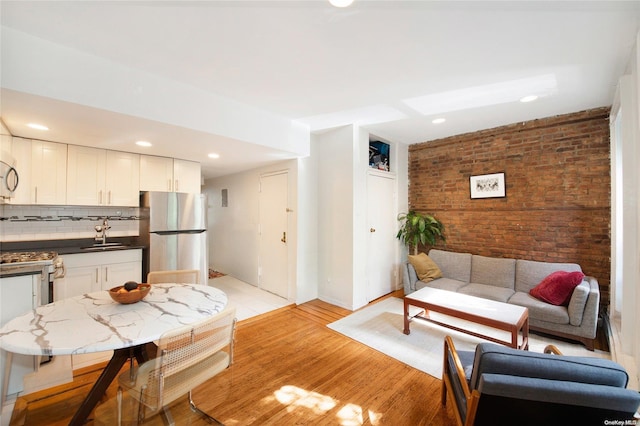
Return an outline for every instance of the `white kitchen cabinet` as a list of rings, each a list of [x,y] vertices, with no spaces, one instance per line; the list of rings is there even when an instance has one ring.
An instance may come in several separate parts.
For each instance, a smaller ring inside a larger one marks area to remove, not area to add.
[[[113,287],[123,284],[127,281],[141,282],[142,276],[142,249],[137,249],[128,250],[108,251],[97,253],[87,253],[64,255],[64,261],[66,272],[64,278],[56,279],[54,285],[54,301],[102,290],[107,290]]]
[[[34,274],[32,275],[26,275],[0,278],[0,326],[38,306],[38,299],[41,274]],[[20,392],[24,389],[23,378],[26,375],[35,371],[39,358],[28,355],[14,354],[11,369],[9,384],[7,392],[8,395],[14,394]],[[6,354],[4,351],[0,351],[0,385],[5,371]]]
[[[156,156],[140,155],[140,191],[157,191],[176,192],[197,193],[201,193],[201,167],[200,163],[191,161]]]
[[[86,253],[64,255],[64,261],[66,272],[64,278],[54,280],[54,301],[102,290],[107,290],[113,287],[123,284],[127,281],[142,282],[142,249],[137,249],[127,250],[108,251],[96,253]],[[71,363],[73,371],[98,363],[108,361],[112,355],[112,351],[74,355],[71,356]]]
[[[67,192],[67,205],[128,206],[138,206],[139,198],[140,156],[137,154],[70,145],[68,149]]]
[[[11,143],[11,152],[16,162],[16,168],[19,174],[19,184],[10,203],[15,204],[31,204],[64,205],[66,201],[67,155],[67,145],[65,144],[13,137]]]

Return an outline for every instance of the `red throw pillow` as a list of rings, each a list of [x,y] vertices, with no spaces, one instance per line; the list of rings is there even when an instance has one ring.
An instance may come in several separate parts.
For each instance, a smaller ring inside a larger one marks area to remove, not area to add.
[[[554,305],[559,305],[568,306],[573,290],[583,281],[584,275],[582,272],[575,272],[557,271],[552,273],[542,280],[537,286],[530,290],[530,294],[534,297],[541,300]]]

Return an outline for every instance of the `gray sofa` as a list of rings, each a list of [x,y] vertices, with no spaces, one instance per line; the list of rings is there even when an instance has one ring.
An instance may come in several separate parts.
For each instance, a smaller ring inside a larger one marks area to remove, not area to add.
[[[589,350],[593,350],[597,326],[600,295],[598,281],[593,277],[585,276],[583,282],[574,289],[568,306],[556,306],[537,299],[530,295],[529,291],[551,273],[557,271],[582,271],[578,264],[568,263],[556,263],[504,258],[496,258],[432,249],[427,255],[439,266],[443,276],[427,283],[420,281],[413,266],[407,261],[404,265],[404,291],[406,295],[427,286],[518,305],[528,308],[529,314],[530,329],[582,342]]]

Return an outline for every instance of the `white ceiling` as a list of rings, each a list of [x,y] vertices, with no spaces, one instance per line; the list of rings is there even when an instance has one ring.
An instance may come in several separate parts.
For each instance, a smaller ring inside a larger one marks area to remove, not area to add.
[[[350,8],[336,9],[323,0],[293,1],[183,1],[109,2],[1,1],[1,26],[136,70],[162,77],[272,114],[306,124],[313,133],[352,123],[359,124],[381,139],[410,144],[511,123],[611,105],[618,78],[624,73],[640,26],[640,1],[356,1]],[[206,178],[244,170],[292,156],[284,150],[112,111],[82,104],[13,89],[2,82],[1,117],[14,135],[201,160]],[[26,129],[26,121],[45,121],[51,130],[45,135]],[[136,148],[130,142],[142,138],[155,143],[149,152]],[[541,96],[536,102],[521,103],[517,100],[528,93]],[[222,157],[216,160],[203,159],[204,152],[217,151]],[[444,124],[431,124],[436,117],[447,118]],[[34,78],[47,79],[47,69]],[[95,99],[105,95],[96,88]]]

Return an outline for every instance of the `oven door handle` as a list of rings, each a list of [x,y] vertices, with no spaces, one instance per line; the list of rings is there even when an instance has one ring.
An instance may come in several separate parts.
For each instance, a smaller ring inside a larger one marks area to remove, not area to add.
[[[66,269],[64,263],[60,260],[56,262],[55,267],[55,272],[53,278],[55,279],[59,279],[65,277],[66,273]]]

